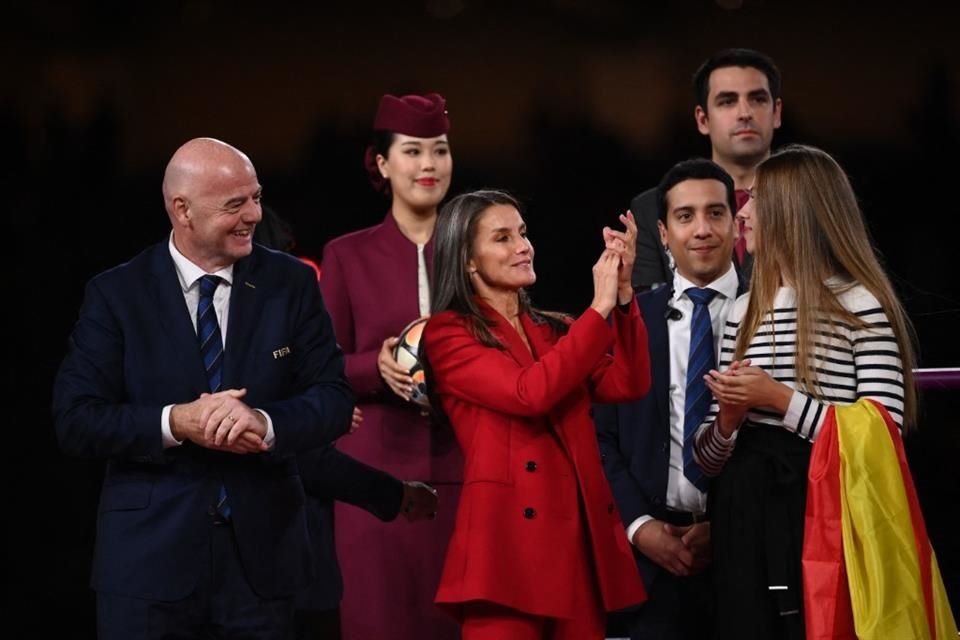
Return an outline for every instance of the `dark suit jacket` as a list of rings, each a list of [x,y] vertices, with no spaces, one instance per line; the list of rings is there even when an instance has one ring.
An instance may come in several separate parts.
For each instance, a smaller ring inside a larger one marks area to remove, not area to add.
[[[647,327],[651,376],[650,392],[637,401],[619,405],[599,404],[594,406],[594,416],[604,469],[625,526],[646,513],[655,517],[665,509],[670,450],[669,395],[670,364],[666,314],[671,287],[663,286],[637,296],[640,312]],[[653,589],[656,578],[662,569],[630,545],[647,589]]]
[[[605,473],[610,483],[614,497],[626,527],[642,514],[660,518],[665,509],[670,457],[670,350],[667,323],[668,303],[673,292],[672,286],[662,286],[638,295],[637,302],[648,331],[651,386],[650,392],[640,400],[618,405],[594,405],[594,415]],[[648,589],[653,590],[657,579],[664,570],[630,546]],[[739,296],[745,289],[742,280],[738,289]]]
[[[299,464],[307,496],[307,519],[315,557],[316,579],[296,596],[297,609],[320,611],[338,608],[343,592],[343,583],[334,543],[333,514],[333,500],[339,500],[363,509],[385,522],[395,519],[399,512],[403,495],[403,482],[390,475],[356,460],[331,445],[301,455]]]
[[[659,219],[656,188],[651,188],[636,196],[630,203],[630,210],[633,214],[638,228],[636,257],[632,274],[632,285],[639,292],[645,291],[657,286],[671,282],[672,276],[667,255],[662,244],[657,223]]]
[[[661,241],[658,227],[659,211],[656,188],[651,188],[641,193],[631,201],[630,210],[634,215],[638,228],[636,257],[632,274],[632,286],[639,292],[646,291],[664,284],[670,285],[673,280],[673,273],[670,268],[668,256]],[[754,258],[748,253],[744,253],[743,261],[739,262],[734,256],[734,263],[740,281],[748,288]]]
[[[176,600],[192,592],[209,551],[210,509],[222,482],[230,499],[234,532],[244,569],[252,588],[264,598],[290,596],[309,579],[313,563],[307,534],[303,487],[294,454],[325,445],[349,429],[353,400],[344,375],[344,364],[312,270],[295,258],[255,245],[251,255],[235,263],[223,373],[223,388],[247,388],[244,402],[271,415],[276,437],[272,452],[244,455],[216,452],[188,443],[164,450],[161,443],[161,411],[165,405],[190,402],[208,389],[196,337],[165,239],[129,262],[92,278],[55,383],[53,409],[59,443],[67,453],[108,459],[99,508],[92,582],[94,589],[149,599]]]

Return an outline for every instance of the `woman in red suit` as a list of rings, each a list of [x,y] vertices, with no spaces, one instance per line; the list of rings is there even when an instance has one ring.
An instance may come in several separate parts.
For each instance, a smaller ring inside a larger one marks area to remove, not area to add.
[[[379,521],[358,508],[337,501],[335,508],[335,541],[344,583],[341,618],[343,640],[386,638],[393,640],[445,640],[458,638],[457,626],[432,603],[451,531],[462,479],[462,459],[451,434],[435,430],[421,408],[408,401],[414,382],[392,357],[397,335],[409,322],[428,313],[433,232],[439,204],[449,188],[453,165],[447,134],[450,127],[444,98],[438,95],[382,96],[374,122],[373,143],[367,151],[367,168],[374,186],[391,195],[391,207],[381,224],[333,239],[324,249],[320,285],[340,345],[346,355],[346,373],[365,418],[358,431],[338,440],[337,447],[356,459],[399,478],[422,480],[438,489],[439,509],[435,519],[400,527]]]
[[[444,207],[437,221],[432,316],[423,334],[432,399],[455,434],[465,457],[464,487],[436,601],[459,619],[464,640],[600,639],[604,636],[605,612],[640,603],[646,596],[603,470],[589,407],[592,401],[609,402],[640,398],[648,389],[650,379],[646,329],[640,317],[629,280],[634,260],[636,227],[631,214],[621,216],[627,232],[603,229],[606,247],[593,269],[595,295],[591,306],[575,321],[533,308],[523,290],[535,282],[534,253],[516,200],[502,191],[478,191],[457,196]]]

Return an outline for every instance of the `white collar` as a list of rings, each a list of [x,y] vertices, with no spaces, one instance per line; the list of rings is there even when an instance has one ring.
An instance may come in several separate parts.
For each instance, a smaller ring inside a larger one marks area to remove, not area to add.
[[[171,232],[168,242],[169,251],[173,260],[182,291],[185,293],[195,285],[198,280],[207,273],[183,255],[176,247],[173,240],[173,232]],[[231,265],[210,275],[217,275],[228,283],[232,285],[233,265]]]

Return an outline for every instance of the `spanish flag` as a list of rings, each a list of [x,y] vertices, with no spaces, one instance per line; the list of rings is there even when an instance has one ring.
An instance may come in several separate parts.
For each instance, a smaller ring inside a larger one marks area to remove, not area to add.
[[[870,400],[861,400],[853,405],[832,407],[811,453],[803,548],[803,575],[806,636],[808,640],[853,638],[883,640],[915,639],[954,640],[958,633],[922,516],[897,427],[884,407]]]

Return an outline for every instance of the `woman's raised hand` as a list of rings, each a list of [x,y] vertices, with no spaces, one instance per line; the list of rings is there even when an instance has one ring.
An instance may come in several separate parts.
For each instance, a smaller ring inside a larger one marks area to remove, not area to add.
[[[625,231],[617,231],[609,227],[603,227],[603,235],[606,249],[614,251],[619,257],[620,261],[618,284],[618,296],[620,304],[625,304],[629,301],[633,294],[631,279],[636,256],[636,244],[637,228],[633,214],[629,210],[618,217],[625,227]]]
[[[606,318],[616,305],[618,294],[619,269],[621,260],[617,252],[611,249],[605,249],[596,263],[593,267],[594,291],[594,297],[590,306]]]

